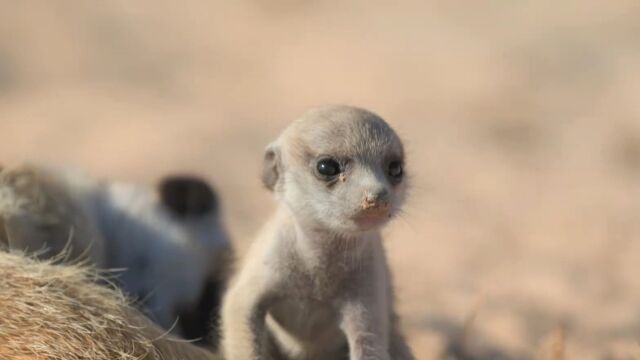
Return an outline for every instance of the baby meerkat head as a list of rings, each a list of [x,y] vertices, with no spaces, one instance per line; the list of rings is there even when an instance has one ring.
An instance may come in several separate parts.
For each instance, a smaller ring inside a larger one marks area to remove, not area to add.
[[[287,204],[299,220],[319,227],[346,234],[375,229],[384,224],[398,212],[404,200],[406,184],[404,169],[404,150],[400,139],[389,125],[377,115],[364,109],[346,106],[328,106],[310,110],[286,129],[278,139],[267,148],[264,164],[263,181],[266,187],[276,192],[279,198]]]

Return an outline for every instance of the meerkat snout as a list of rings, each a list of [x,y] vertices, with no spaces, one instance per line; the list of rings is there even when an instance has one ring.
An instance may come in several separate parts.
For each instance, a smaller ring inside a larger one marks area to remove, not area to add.
[[[374,209],[388,209],[390,204],[389,205],[388,195],[389,191],[385,188],[374,190],[365,190],[364,193],[362,206],[363,210]]]
[[[388,199],[388,190],[384,188],[372,191],[365,189],[363,196],[363,200],[361,204],[361,209],[353,218],[354,222],[362,229],[372,228],[385,222],[392,216],[390,203]]]

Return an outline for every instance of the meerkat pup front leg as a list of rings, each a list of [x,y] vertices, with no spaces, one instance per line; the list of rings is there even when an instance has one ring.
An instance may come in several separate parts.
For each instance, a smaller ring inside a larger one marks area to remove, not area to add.
[[[384,315],[376,312],[377,307],[370,302],[359,299],[354,299],[343,305],[341,312],[341,327],[347,339],[352,359],[364,359],[389,360],[388,340],[389,336],[388,331],[388,321],[384,320]]]
[[[262,229],[224,299],[222,316],[223,350],[228,360],[289,359],[320,360],[410,360],[414,357],[400,332],[393,309],[393,295],[387,263],[379,229],[399,211],[405,197],[404,153],[401,141],[384,120],[369,111],[347,106],[331,106],[311,110],[285,130],[277,140],[267,148],[264,163],[263,182],[275,195],[280,204],[273,219]]]
[[[240,278],[234,288],[230,289],[226,297],[230,300],[224,304],[222,315],[226,354],[228,359],[269,359],[265,343],[266,339],[265,334],[266,325],[265,321],[268,299],[266,286],[268,282],[263,273],[253,271],[242,273],[246,275],[255,275],[250,278]]]

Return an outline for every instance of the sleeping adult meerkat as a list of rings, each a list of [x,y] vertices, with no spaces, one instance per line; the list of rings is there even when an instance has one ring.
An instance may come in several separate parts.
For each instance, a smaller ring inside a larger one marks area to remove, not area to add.
[[[188,339],[199,339],[210,345],[216,345],[219,307],[229,270],[232,254],[232,247],[221,219],[218,199],[211,186],[200,178],[188,175],[176,175],[166,177],[160,181],[156,191],[127,183],[116,182],[103,185],[103,191],[95,209],[96,218],[109,250],[109,267],[127,269],[118,276],[118,281],[125,293],[134,295],[141,300],[147,314],[165,329],[175,326],[178,333]]]
[[[405,197],[404,151],[401,140],[383,119],[368,110],[345,106],[328,106],[309,111],[287,128],[276,141],[267,147],[264,163],[263,181],[266,187],[274,192],[279,205],[275,215],[262,230],[250,249],[241,269],[224,298],[222,315],[223,349],[226,358],[232,360],[278,359],[301,359],[402,360],[414,358],[401,333],[394,310],[391,280],[379,229],[399,211]]]
[[[54,360],[215,360],[220,358],[207,351],[182,340],[173,338],[128,304],[127,299],[116,289],[95,284],[100,277],[93,269],[70,265],[55,265],[47,260],[36,260],[17,253],[0,252],[0,360],[25,360],[29,359]]]
[[[215,347],[217,340],[216,326],[222,294],[226,280],[232,249],[221,219],[217,197],[212,187],[205,181],[195,176],[177,175],[165,177],[159,184],[156,190],[124,182],[96,181],[76,171],[31,165],[0,170],[0,246],[27,252],[44,259],[58,257],[62,252],[66,263],[82,260],[100,269],[119,269],[115,274],[115,281],[127,295],[137,298],[141,309],[165,329],[174,328],[176,333],[190,339],[199,339]]]

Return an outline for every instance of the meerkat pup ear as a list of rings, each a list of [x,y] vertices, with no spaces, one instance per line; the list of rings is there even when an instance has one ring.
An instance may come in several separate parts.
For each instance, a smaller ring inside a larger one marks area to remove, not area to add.
[[[265,187],[271,191],[274,191],[279,180],[282,166],[281,162],[279,146],[274,142],[267,146],[265,153],[263,162],[262,177],[262,181]]]
[[[162,203],[177,216],[184,217],[203,215],[212,213],[217,211],[218,202],[215,192],[209,183],[198,177],[186,175],[174,175],[163,178],[158,186],[158,190]]]

